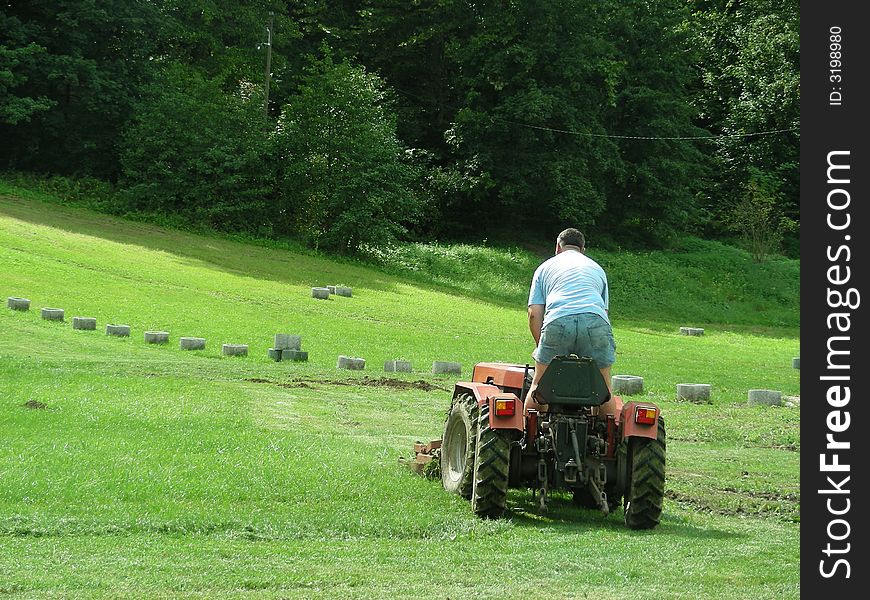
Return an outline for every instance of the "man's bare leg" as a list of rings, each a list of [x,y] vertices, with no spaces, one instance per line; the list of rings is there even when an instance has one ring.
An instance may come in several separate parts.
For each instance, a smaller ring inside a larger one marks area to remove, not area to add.
[[[610,399],[599,407],[599,415],[616,414],[616,403],[611,394]],[[611,365],[600,369],[599,370],[605,381],[608,390],[612,395],[611,380]]]
[[[599,369],[601,374],[605,381],[608,391],[612,393],[611,382],[611,366],[607,366]]]
[[[532,382],[524,400],[524,413],[527,414],[529,409],[541,411],[543,407],[534,398],[534,392],[535,392],[539,382],[549,365],[547,364],[536,362],[535,363],[535,369]]]

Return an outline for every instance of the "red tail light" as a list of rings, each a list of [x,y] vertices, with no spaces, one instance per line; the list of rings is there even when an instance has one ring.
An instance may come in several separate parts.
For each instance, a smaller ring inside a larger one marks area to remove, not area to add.
[[[635,422],[638,424],[649,425],[653,425],[655,422],[657,414],[657,409],[654,407],[639,406],[636,410],[635,417]]]
[[[499,398],[495,398],[495,416],[502,417],[514,416],[516,411],[516,402],[514,398],[505,399]]]

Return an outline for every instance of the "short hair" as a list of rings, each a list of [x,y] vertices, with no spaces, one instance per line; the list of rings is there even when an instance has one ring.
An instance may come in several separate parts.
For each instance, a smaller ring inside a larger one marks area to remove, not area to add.
[[[567,245],[576,246],[582,250],[585,249],[585,239],[583,233],[574,228],[567,228],[560,233],[557,239],[557,243],[562,247]]]

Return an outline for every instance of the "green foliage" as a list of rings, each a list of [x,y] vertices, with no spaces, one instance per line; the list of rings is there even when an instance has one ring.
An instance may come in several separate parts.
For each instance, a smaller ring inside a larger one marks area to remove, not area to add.
[[[507,9],[483,4],[474,7],[473,25],[464,44],[450,46],[450,55],[457,64],[458,84],[464,92],[463,105],[455,114],[455,124],[447,132],[453,158],[479,179],[471,200],[455,207],[450,216],[465,230],[482,228],[485,233],[528,226],[545,230],[559,228],[564,222],[593,224],[605,209],[607,181],[619,176],[622,166],[615,143],[601,136],[608,131],[602,119],[612,92],[615,49],[605,38],[601,12],[590,3],[542,1],[511,4]],[[556,130],[582,132],[578,135],[566,134]]]
[[[281,199],[281,208],[275,220],[281,226],[280,231],[298,233],[314,247],[352,253],[363,243],[387,244],[403,231],[402,224],[413,218],[417,211],[416,199],[409,189],[413,172],[402,160],[402,148],[395,134],[395,116],[386,109],[386,93],[380,78],[347,61],[335,64],[328,50],[323,57],[311,63],[298,94],[283,108],[274,139],[279,165],[278,183]]]
[[[607,271],[611,289],[613,319],[675,321],[699,323],[726,323],[751,327],[798,327],[800,323],[800,262],[774,256],[764,263],[755,263],[747,251],[717,242],[688,238],[666,250],[639,252],[589,252]]]
[[[793,233],[796,223],[781,215],[780,182],[764,172],[755,171],[746,186],[744,195],[736,204],[727,218],[728,226],[740,236],[756,262],[763,262],[767,256],[779,249],[784,233]]]
[[[25,46],[9,48],[6,44],[0,44],[0,124],[13,125],[30,120],[33,114],[50,109],[54,105],[53,101],[44,96],[30,97],[26,95],[20,96],[15,93],[29,78],[23,73],[34,70],[34,64],[45,52],[45,48],[36,44],[31,43]],[[4,33],[4,39],[9,33],[9,20],[0,13],[0,32]]]
[[[234,93],[240,81],[263,82],[264,74],[263,68],[267,41],[266,26],[272,18],[272,68],[273,74],[270,97],[288,93],[283,84],[288,60],[293,56],[299,35],[298,25],[288,13],[288,2],[284,0],[157,0],[156,3],[166,18],[165,40],[168,57],[178,62],[193,66],[211,80],[217,81],[226,92]]]
[[[113,177],[118,173],[117,147],[121,130],[131,114],[137,97],[154,74],[152,58],[159,54],[164,21],[153,3],[142,0],[60,0],[56,2],[12,2],[0,6],[0,37],[3,41],[0,60],[0,91],[0,106],[12,111],[11,118],[0,119],[0,162],[4,167],[42,172]]]
[[[15,2],[0,6],[0,169],[100,178],[135,186],[135,210],[162,211],[153,218],[298,237],[313,246],[351,253],[362,243],[398,238],[473,241],[553,234],[568,225],[595,229],[631,248],[665,247],[674,236],[687,231],[728,238],[728,213],[757,173],[777,182],[776,211],[789,221],[799,221],[797,132],[746,137],[762,130],[796,129],[799,115],[799,13],[796,1],[633,0],[470,3],[460,0],[372,1],[246,0],[63,0],[49,3]],[[198,159],[179,159],[189,173],[128,165],[136,151],[126,133],[173,113],[169,100],[157,111],[155,96],[178,93],[179,86],[204,89],[202,110],[179,97],[184,126],[193,123],[193,132],[169,141],[170,127],[159,135],[178,156],[184,143],[213,148]],[[285,113],[270,152],[276,160],[257,161],[262,142],[245,139],[238,115],[227,119],[240,91],[265,79],[266,24],[272,21],[269,120]],[[784,249],[796,255],[796,229],[784,234]],[[335,55],[310,63],[323,47],[332,48]],[[720,133],[718,142],[686,139]],[[185,65],[185,75],[166,75],[177,64]],[[159,197],[146,199],[149,184]]]
[[[697,141],[676,138],[709,136],[708,132],[694,124],[695,112],[684,97],[695,81],[691,49],[692,35],[679,27],[688,15],[685,2],[677,0],[651,2],[632,0],[619,2],[612,6],[606,19],[608,35],[616,45],[612,108],[607,113],[606,121],[609,133],[646,138],[617,140],[622,168],[617,178],[606,178],[607,207],[598,227],[618,237],[622,244],[631,247],[662,247],[676,232],[689,231],[704,220],[698,208],[698,193],[709,174],[709,163]]]
[[[250,83],[231,95],[223,94],[219,82],[207,79],[196,71],[179,65],[168,65],[160,83],[149,89],[124,137],[122,153],[123,174],[122,185],[126,193],[128,210],[179,216],[191,222],[223,230],[267,233],[271,227],[267,211],[271,189],[271,172],[265,163],[267,150],[261,94]]]
[[[23,194],[25,190],[38,192],[38,199],[49,202],[59,202],[65,205],[83,207],[106,213],[111,213],[117,211],[119,204],[117,191],[114,186],[102,180],[86,176],[73,178],[61,176],[40,176],[25,172],[7,172],[2,174],[1,189],[7,185],[14,186],[18,194]]]
[[[791,220],[799,220],[799,136],[800,98],[799,82],[800,78],[799,9],[797,1],[750,0],[738,3],[726,2],[697,2],[698,10],[687,23],[696,44],[703,85],[695,96],[699,119],[714,132],[727,135],[718,142],[715,154],[720,175],[714,178],[709,209],[717,222],[727,227],[729,207],[740,201],[745,189],[760,176],[767,181],[776,181],[776,211]],[[772,135],[745,137],[739,135],[767,130],[794,130]],[[790,231],[788,237],[796,238],[796,231]]]

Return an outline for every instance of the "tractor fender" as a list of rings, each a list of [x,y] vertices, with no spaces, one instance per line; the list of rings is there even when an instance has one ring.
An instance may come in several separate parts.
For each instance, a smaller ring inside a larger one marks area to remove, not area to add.
[[[655,404],[643,402],[636,402],[632,401],[624,404],[620,416],[619,429],[621,433],[620,440],[621,441],[631,437],[643,437],[656,440],[658,432],[658,421],[660,417],[660,410]],[[654,422],[650,424],[641,424],[636,422],[635,417],[638,407],[655,408],[656,414]]]
[[[476,382],[457,382],[454,387],[453,398],[465,393],[472,394],[479,406],[487,404],[489,408],[489,421],[491,429],[524,431],[523,401],[514,394],[510,393],[504,393],[498,386]],[[496,416],[495,399],[512,400],[515,404],[514,414],[510,416]]]

